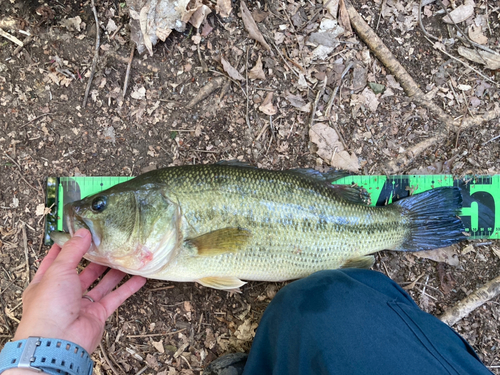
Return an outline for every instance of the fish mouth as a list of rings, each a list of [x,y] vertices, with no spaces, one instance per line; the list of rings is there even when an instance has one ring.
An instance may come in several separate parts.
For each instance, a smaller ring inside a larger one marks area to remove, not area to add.
[[[89,230],[92,236],[92,241],[95,248],[98,248],[101,243],[101,236],[97,230],[92,220],[86,219],[77,213],[77,211],[72,204],[68,204],[64,206],[64,216],[67,226],[69,232],[72,238],[76,230],[83,228]]]

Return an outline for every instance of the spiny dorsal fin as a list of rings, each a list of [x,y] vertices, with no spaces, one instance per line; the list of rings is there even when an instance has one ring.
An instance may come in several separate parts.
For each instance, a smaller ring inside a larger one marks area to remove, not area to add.
[[[340,185],[331,185],[331,188],[334,189],[334,193],[338,196],[345,200],[355,204],[368,205],[370,204],[370,194],[363,188],[356,185]]]
[[[252,234],[247,230],[239,228],[224,228],[207,233],[191,239],[186,240],[187,244],[195,247],[199,256],[209,256],[218,255],[230,252],[234,253],[241,249],[248,241]]]
[[[235,159],[232,160],[222,160],[215,163],[215,165],[219,165],[232,166],[250,168],[257,168],[253,166],[246,162],[245,162]]]
[[[293,169],[282,171],[286,173],[302,177],[302,178],[306,178],[315,182],[324,183],[331,183],[345,177],[346,177],[352,174],[347,171],[341,170],[337,170],[331,169],[330,171],[323,173],[311,168],[301,168],[297,169]]]
[[[361,268],[368,269],[372,267],[375,261],[375,260],[374,256],[369,255],[371,256],[362,256],[348,259],[341,267],[342,268]]]
[[[213,276],[211,277],[204,277],[195,281],[199,283],[204,286],[216,289],[234,291],[239,291],[239,287],[240,287],[247,283],[235,277],[228,276],[224,277]]]

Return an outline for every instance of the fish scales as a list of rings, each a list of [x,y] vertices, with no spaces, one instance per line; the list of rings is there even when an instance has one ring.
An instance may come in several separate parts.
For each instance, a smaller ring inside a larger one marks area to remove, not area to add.
[[[333,174],[322,174],[313,170],[271,171],[238,165],[216,164],[175,167],[152,171],[102,192],[65,206],[65,217],[71,236],[78,228],[85,227],[92,232],[93,244],[85,256],[89,260],[128,272],[152,278],[176,281],[196,281],[206,286],[222,289],[233,289],[245,284],[240,280],[280,281],[304,277],[318,270],[346,267],[370,267],[374,258],[366,255],[382,250],[417,251],[443,247],[464,239],[462,223],[456,215],[461,207],[461,194],[456,188],[440,188],[404,199],[385,207],[372,207],[363,203],[360,189],[332,184]]]
[[[238,252],[203,258],[189,257],[165,270],[165,274],[180,281],[192,279],[191,269],[204,276],[216,274],[254,280],[276,281],[302,277],[321,269],[338,268],[348,259],[378,251],[402,242],[405,232],[400,210],[375,208],[351,203],[338,198],[330,186],[315,183],[297,175],[281,172],[273,172],[250,168],[236,168],[215,165],[209,166],[169,168],[148,176],[165,182],[173,200],[177,201],[188,224],[182,233],[186,238],[228,227],[238,227],[250,230],[252,234],[248,244]]]

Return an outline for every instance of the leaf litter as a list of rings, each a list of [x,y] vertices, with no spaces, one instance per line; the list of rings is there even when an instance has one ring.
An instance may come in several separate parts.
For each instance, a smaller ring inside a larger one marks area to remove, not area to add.
[[[160,26],[155,30],[156,42],[150,37],[152,56],[133,56],[131,75],[132,96],[125,97],[121,111],[115,106],[116,90],[120,88],[128,52],[118,40],[129,41],[130,35],[124,26],[132,7],[117,8],[97,1],[103,31],[117,34],[100,52],[103,63],[93,91],[92,113],[81,111],[72,99],[80,90],[79,75],[86,77],[89,69],[81,57],[93,49],[92,38],[77,39],[92,31],[87,25],[61,31],[74,39],[55,52],[52,40],[42,34],[35,37],[30,53],[41,61],[48,56],[60,56],[63,64],[55,63],[52,71],[25,72],[22,64],[8,66],[21,72],[16,83],[9,89],[10,73],[0,78],[7,89],[0,94],[1,106],[19,109],[25,119],[35,119],[42,113],[61,112],[59,102],[72,109],[73,117],[46,116],[19,130],[24,122],[9,110],[5,131],[0,133],[0,148],[19,161],[28,180],[38,187],[34,179],[51,174],[70,175],[81,169],[85,175],[134,175],[145,169],[171,165],[213,162],[224,158],[246,160],[258,166],[276,169],[308,167],[324,170],[335,163],[342,169],[349,165],[360,174],[385,174],[383,162],[403,156],[408,149],[442,130],[433,115],[407,98],[396,75],[385,68],[355,35],[349,36],[341,3],[325,0],[324,4],[333,13],[323,14],[310,4],[291,1],[272,7],[259,2],[249,4],[256,29],[272,51],[250,38],[239,8],[232,9],[228,0],[188,4],[178,23],[184,34]],[[109,325],[109,352],[128,373],[137,373],[145,366],[159,373],[172,374],[198,369],[226,351],[248,350],[253,334],[252,327],[269,301],[268,285],[254,284],[240,296],[228,296],[196,285],[174,284],[172,289],[133,296]],[[470,98],[471,117],[490,111],[499,95],[494,83],[476,75],[417,37],[418,2],[380,2],[376,5],[353,3],[374,30],[379,22],[378,33],[416,79],[421,88],[454,117],[464,112],[463,104]],[[377,255],[376,269],[390,274],[399,284],[425,274],[410,292],[420,305],[436,315],[498,273],[498,258],[493,251],[458,252],[459,266],[444,268],[456,283],[445,298],[440,293],[448,282],[437,262],[385,252]],[[476,128],[452,133],[447,139],[410,158],[404,173],[497,173],[496,155],[498,130],[493,122]],[[2,237],[2,262],[9,271],[25,261],[22,251],[16,264],[16,218],[20,217],[39,232],[37,206],[24,191],[23,181],[3,185],[2,207],[8,207],[3,225],[13,229],[13,235]],[[490,350],[498,336],[489,322],[499,315],[494,303],[458,323],[458,329],[490,363],[496,366],[498,355]],[[495,50],[496,23],[490,22],[499,12],[476,0],[474,14],[461,24],[469,37]],[[424,5],[423,22],[437,36],[442,30],[435,26],[445,15],[437,4]],[[227,77],[220,56],[235,66],[234,70],[243,77],[247,66],[249,81]],[[454,52],[462,45],[457,37],[450,48],[450,36],[443,32],[443,46]],[[152,33],[151,10],[143,9],[145,35]],[[334,31],[328,18],[347,31],[333,38],[325,35]],[[13,307],[19,295],[6,291],[3,295]],[[202,3],[213,12],[193,18]],[[3,62],[15,59],[8,48],[2,51]],[[478,56],[473,66],[481,70],[486,58]],[[127,338],[123,335],[160,334],[158,337]],[[353,60],[358,68],[355,75],[352,68],[341,75]],[[110,131],[114,129],[114,142],[105,142]],[[85,13],[78,12],[54,19],[72,18]],[[241,315],[249,307],[254,320]],[[40,90],[34,82],[40,76],[44,81]],[[150,281],[148,289],[166,287]],[[191,30],[189,15],[200,30]],[[57,71],[67,69],[77,80]],[[379,94],[375,84],[385,86],[385,91]],[[67,54],[66,48],[86,47]],[[346,160],[336,158],[341,151],[347,154]],[[202,70],[199,55],[209,69]],[[316,144],[309,131],[316,129]],[[332,96],[331,113],[325,111]],[[186,296],[190,296],[191,307],[186,308]],[[164,353],[158,348],[162,337]],[[1,279],[1,291],[8,285]],[[59,123],[70,124],[66,131]],[[104,363],[101,372],[110,371]],[[21,51],[19,61],[26,57]],[[18,320],[19,311],[12,314]]]

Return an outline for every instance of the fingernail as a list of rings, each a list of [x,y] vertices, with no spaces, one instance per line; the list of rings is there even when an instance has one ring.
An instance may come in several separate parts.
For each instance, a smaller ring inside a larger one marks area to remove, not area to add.
[[[89,232],[88,230],[84,228],[79,228],[75,233],[73,237],[78,237],[83,238],[87,236],[88,236]]]

